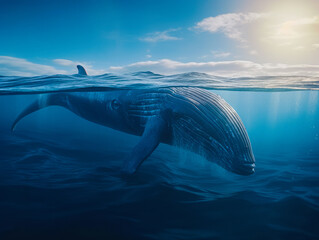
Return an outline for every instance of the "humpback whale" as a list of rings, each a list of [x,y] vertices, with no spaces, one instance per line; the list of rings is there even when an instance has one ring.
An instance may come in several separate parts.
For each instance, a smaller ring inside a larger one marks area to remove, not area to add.
[[[44,98],[40,98],[32,103],[18,115],[12,126],[12,132],[20,120],[31,113],[49,106],[61,106],[89,121],[114,129],[141,137],[139,141],[123,162],[122,172],[129,174],[134,173],[146,158],[147,159],[160,143],[172,145],[186,149],[196,153],[230,171],[242,175],[249,175],[254,173],[255,161],[250,141],[244,125],[235,110],[223,99],[218,95],[204,89],[189,87],[162,87],[164,88],[144,89],[116,90],[101,92],[65,92],[47,94]],[[78,66],[79,74],[86,75],[86,71],[82,66]]]

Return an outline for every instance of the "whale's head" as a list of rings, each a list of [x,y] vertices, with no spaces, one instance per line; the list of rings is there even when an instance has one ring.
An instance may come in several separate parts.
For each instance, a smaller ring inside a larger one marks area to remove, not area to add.
[[[249,175],[254,173],[255,171],[255,159],[251,149],[251,147],[246,147],[241,150],[241,151],[227,157],[226,158],[227,163],[225,164],[225,168],[230,171],[241,175]]]
[[[145,91],[139,90],[118,90],[116,91],[110,91],[105,93],[103,99],[103,106],[105,115],[104,118],[107,126],[122,131],[124,131],[138,135],[142,135],[147,119],[158,112],[158,105],[157,98],[153,98],[152,94],[145,93]]]
[[[255,172],[255,160],[250,141],[244,125],[236,111],[223,99],[218,95],[208,91],[200,89],[189,88],[175,89],[176,93],[170,102],[173,102],[172,107],[177,111],[175,115],[179,117],[175,125],[179,139],[186,139],[181,143],[187,144],[187,148],[202,155],[208,160],[217,164],[231,172],[242,175],[249,175]]]
[[[127,124],[126,117],[127,107],[129,104],[129,98],[126,97],[128,91],[124,90],[117,90],[115,91],[97,92],[93,92],[85,95],[85,97],[89,99],[87,106],[85,106],[87,110],[86,109],[85,114],[87,119],[91,114],[90,120],[91,118],[95,122],[117,130],[123,131],[127,130]],[[83,109],[84,104],[80,105]]]
[[[216,136],[212,137],[209,137],[210,145],[210,152],[212,152],[211,159],[209,159],[229,171],[241,175],[249,175],[255,173],[255,159],[246,131],[243,133],[242,131],[241,135],[236,136],[235,134],[229,136],[225,136],[221,139],[216,138]],[[229,123],[224,129],[225,133],[227,134],[229,126]]]
[[[213,137],[210,137],[215,152],[217,156],[216,159],[217,164],[218,164],[227,170],[240,175],[249,175],[255,173],[255,158],[252,149],[251,143],[247,132],[245,127],[236,111],[224,100],[220,98],[218,103],[215,105],[219,112],[219,117],[213,125]]]
[[[216,162],[219,165],[227,170],[240,175],[249,175],[255,173],[255,159],[250,142],[245,129],[241,129],[242,131],[238,131],[234,134],[232,133],[219,141],[211,137],[210,139],[212,142],[212,149],[214,153],[212,161]],[[228,122],[224,129],[226,134],[234,130],[234,128],[230,128]],[[238,128],[242,123],[238,122],[240,125],[234,126],[232,127]]]
[[[249,175],[255,172],[255,160],[250,141],[246,130],[239,116],[236,112],[227,102],[217,95],[202,91],[198,94],[189,96],[192,92],[188,90],[189,95],[185,96],[175,95],[171,94],[170,89],[162,89],[157,91],[151,90],[146,91],[138,90],[118,91],[106,93],[105,102],[108,121],[112,121],[108,125],[114,128],[141,135],[150,116],[161,114],[164,112],[168,114],[171,121],[169,125],[177,129],[172,135],[187,139],[183,143],[191,145],[194,151],[200,154],[204,152],[205,158],[216,163],[227,170],[240,175]]]

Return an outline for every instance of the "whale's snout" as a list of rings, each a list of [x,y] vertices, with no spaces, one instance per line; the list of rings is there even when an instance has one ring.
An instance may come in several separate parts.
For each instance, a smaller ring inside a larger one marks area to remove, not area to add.
[[[252,154],[249,158],[245,157],[243,158],[239,158],[235,159],[235,160],[232,165],[232,171],[238,174],[243,175],[250,175],[254,173],[255,171],[255,159],[253,155]]]
[[[239,164],[234,166],[232,170],[236,173],[242,175],[250,175],[254,173],[255,171],[255,163],[241,163],[239,166]]]

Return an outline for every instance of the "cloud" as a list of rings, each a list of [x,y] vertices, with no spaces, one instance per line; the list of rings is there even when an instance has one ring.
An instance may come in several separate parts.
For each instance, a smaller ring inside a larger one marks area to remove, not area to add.
[[[110,73],[111,72],[117,73],[143,71],[150,71],[162,74],[175,74],[189,72],[199,72],[228,77],[255,76],[279,75],[288,76],[292,75],[301,76],[319,76],[319,65],[308,65],[304,64],[300,65],[276,64],[261,64],[249,61],[241,61],[243,60],[232,61],[199,62],[180,62],[167,59],[162,59],[157,61],[150,61],[138,62],[123,66],[114,66],[109,68]]]
[[[51,61],[57,66],[46,65],[35,63],[29,61],[25,59],[8,56],[0,56],[0,75],[9,76],[35,76],[42,75],[65,74],[73,74],[77,73],[76,65],[80,64],[84,66],[90,75],[95,75],[104,74],[107,70],[101,70],[93,68],[90,64],[78,62],[79,61],[73,61],[66,59],[55,59]]]
[[[203,19],[196,24],[193,28],[203,32],[216,33],[222,33],[228,38],[236,40],[239,47],[247,49],[244,54],[251,55],[255,55],[258,53],[259,57],[267,56],[267,59],[272,59],[276,61],[295,62],[309,59],[309,56],[314,54],[310,49],[318,48],[319,30],[319,15],[310,16],[297,14],[300,10],[296,9],[294,14],[284,11],[272,11],[260,13],[229,13]]]
[[[316,48],[318,42],[319,36],[319,16],[315,16],[311,17],[305,17],[293,18],[293,20],[289,20],[281,21],[275,24],[267,29],[271,29],[271,31],[266,32],[264,40],[267,40],[270,46],[279,46],[284,48],[278,49],[282,51],[286,49],[289,55],[291,50],[296,50],[300,52],[304,52],[309,51],[314,47]]]
[[[209,17],[204,19],[196,24],[195,29],[198,29],[202,31],[205,31],[213,33],[220,32],[224,33],[227,37],[241,41],[245,41],[243,37],[242,38],[241,26],[242,26],[248,23],[252,22],[265,16],[265,14],[263,13],[227,13],[229,14],[225,14],[219,15],[215,17]]]
[[[78,63],[75,62],[70,60],[64,59],[54,59],[53,62],[59,65],[66,66],[74,66],[78,64]]]
[[[300,18],[283,22],[275,26],[275,33],[269,37],[272,38],[282,40],[292,40],[300,38],[304,38],[305,36],[312,35],[314,34],[318,36],[319,35],[317,31],[317,30],[319,26],[319,17],[317,16],[312,16],[314,17],[304,18]]]
[[[91,75],[98,75],[103,74],[107,71],[103,69],[95,69],[91,64],[77,61],[74,61],[66,59],[55,59],[51,61],[55,62],[53,63],[60,65],[60,66],[69,67],[68,72],[72,72],[74,74],[76,71],[76,67],[77,65],[81,65],[86,69],[88,74]]]
[[[0,75],[11,76],[30,76],[41,75],[62,74],[66,74],[68,73],[64,70],[56,69],[56,68],[52,66],[34,63],[29,61],[25,59],[12,57],[8,56],[0,56]]]
[[[150,42],[168,41],[175,40],[180,40],[183,38],[174,37],[176,36],[171,36],[170,33],[173,32],[180,30],[178,29],[171,29],[164,31],[160,32],[156,32],[148,34],[146,37],[140,38],[141,41]]]
[[[319,16],[315,16],[311,17],[296,18],[291,20],[282,21],[278,24],[273,25],[272,30],[265,39],[268,39],[269,43],[273,45],[276,44],[281,47],[288,50],[296,50],[299,52],[304,52],[311,49],[312,47],[316,47],[317,40],[319,39],[319,31],[318,33],[319,25]]]
[[[90,65],[81,63],[86,67],[89,74],[90,75],[102,74],[108,72],[119,73],[143,71],[150,71],[163,74],[173,74],[189,72],[199,72],[228,77],[249,77],[273,75],[290,76],[319,76],[319,65],[301,64],[290,65],[288,64],[272,64],[268,63],[262,64],[249,61],[240,60],[232,61],[220,61],[198,62],[181,62],[168,59],[162,59],[155,61],[143,61],[121,66],[113,66],[108,69],[97,70]],[[6,56],[0,56],[0,75],[13,76],[11,75],[20,76],[51,75],[52,74],[73,74],[77,72],[75,67],[79,62],[66,59],[54,59],[52,63],[59,65],[66,69],[60,69],[52,66],[34,63],[24,59]]]
[[[224,52],[212,51],[213,56],[217,58],[223,58],[227,57],[231,55],[232,54],[228,52]]]

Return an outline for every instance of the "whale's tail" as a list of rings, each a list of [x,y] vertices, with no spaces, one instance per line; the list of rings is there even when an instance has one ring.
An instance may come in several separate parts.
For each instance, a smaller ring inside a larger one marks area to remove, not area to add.
[[[32,103],[25,109],[20,113],[12,125],[11,130],[12,131],[14,131],[16,126],[20,120],[27,116],[28,115],[41,109],[48,107],[48,106],[57,105],[63,106],[63,104],[64,94],[59,94],[55,93],[55,94],[46,95],[46,96],[40,98],[40,97]]]
[[[61,93],[60,94],[56,93],[54,94],[46,95],[45,97],[39,98],[31,104],[25,109],[20,113],[12,125],[11,130],[12,131],[14,131],[16,126],[20,120],[27,116],[28,115],[41,109],[49,106],[56,105],[63,106],[64,104],[65,95]],[[80,65],[77,65],[78,73],[80,75],[87,75],[87,73],[84,67]]]

